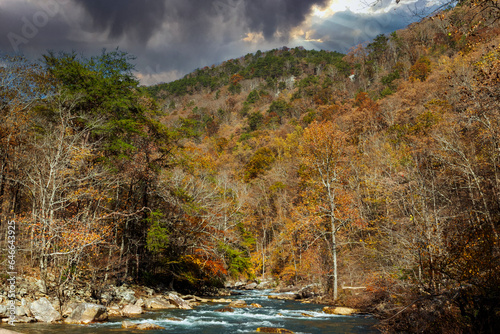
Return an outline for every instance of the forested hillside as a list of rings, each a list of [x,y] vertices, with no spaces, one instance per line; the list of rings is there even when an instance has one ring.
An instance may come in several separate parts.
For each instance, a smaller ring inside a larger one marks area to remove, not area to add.
[[[177,81],[143,88],[133,76],[130,56],[117,50],[87,59],[70,53],[48,53],[39,65],[20,58],[3,58],[0,63],[0,201],[2,228],[2,248],[7,248],[7,221],[16,221],[17,272],[42,278],[48,293],[62,296],[75,286],[88,286],[95,297],[107,283],[131,280],[144,284],[205,293],[231,279],[256,280],[273,277],[280,286],[318,284],[324,288],[323,300],[366,309],[381,316],[383,330],[418,332],[492,332],[500,326],[500,254],[498,233],[500,217],[500,9],[497,1],[465,2],[453,9],[442,11],[406,28],[352,49],[348,54],[284,48],[251,54],[198,70]],[[352,295],[342,288],[351,286],[366,287],[365,293]],[[2,253],[2,262],[9,263],[8,253]]]

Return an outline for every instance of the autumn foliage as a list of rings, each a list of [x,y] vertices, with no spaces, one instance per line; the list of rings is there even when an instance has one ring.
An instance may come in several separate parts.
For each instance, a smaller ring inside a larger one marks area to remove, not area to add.
[[[500,254],[498,234],[500,217],[500,102],[500,39],[497,1],[459,1],[455,9],[441,11],[389,36],[379,35],[371,43],[354,47],[348,54],[285,48],[252,54],[193,72],[178,81],[147,88],[139,87],[126,54],[116,51],[86,60],[74,54],[46,55],[41,65],[18,58],[5,58],[0,69],[0,220],[15,219],[21,227],[19,248],[24,250],[19,270],[42,277],[48,293],[57,294],[63,303],[68,290],[92,282],[94,297],[109,282],[131,281],[207,294],[227,280],[273,278],[282,286],[314,284],[324,290],[322,300],[366,309],[381,317],[381,330],[400,332],[494,332],[500,323]],[[366,288],[362,294],[351,294],[349,287]]]

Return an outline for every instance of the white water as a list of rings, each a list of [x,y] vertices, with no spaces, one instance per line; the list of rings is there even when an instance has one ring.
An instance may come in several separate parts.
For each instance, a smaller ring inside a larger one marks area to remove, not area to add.
[[[204,304],[192,310],[168,310],[148,312],[137,318],[125,319],[137,323],[148,322],[163,326],[164,330],[151,330],[146,332],[151,334],[170,333],[182,334],[187,333],[191,334],[254,333],[258,327],[276,327],[289,329],[297,333],[308,333],[312,334],[327,333],[379,333],[371,327],[377,323],[375,319],[357,316],[353,317],[323,314],[321,305],[303,304],[297,302],[269,299],[270,291],[244,291],[243,295],[230,297],[233,299],[244,299],[248,304],[255,303],[261,304],[263,308],[249,308],[235,309],[235,312],[218,312],[214,310],[228,305],[211,303]],[[76,325],[20,324],[13,329],[25,334],[68,333],[82,334],[121,333],[138,333],[142,331],[121,329],[121,318],[112,318],[109,322],[84,326]],[[182,321],[167,320],[171,317],[178,318]],[[303,312],[314,317],[309,317],[302,315]]]

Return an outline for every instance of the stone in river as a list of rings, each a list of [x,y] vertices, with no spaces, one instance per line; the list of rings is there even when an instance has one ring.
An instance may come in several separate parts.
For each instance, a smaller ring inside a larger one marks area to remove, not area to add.
[[[185,309],[187,310],[192,309],[192,308],[189,303],[178,296],[174,294],[171,293],[164,297],[170,302],[170,303],[176,306],[180,309]]]
[[[258,332],[269,333],[281,333],[288,334],[292,334],[295,332],[282,328],[263,327],[259,327],[256,331]]]
[[[223,308],[222,308],[214,310],[216,312],[234,312],[234,309],[230,307],[225,307]]]
[[[243,308],[248,306],[246,302],[243,300],[236,300],[232,301],[229,305],[229,307]]]
[[[142,314],[143,312],[142,308],[138,306],[130,304],[123,307],[122,312],[124,316],[128,316],[133,315]]]
[[[177,307],[169,302],[161,300],[158,298],[149,298],[145,300],[145,307],[149,309],[164,309],[177,308]]]
[[[164,327],[155,324],[147,323],[141,323],[135,327],[135,329],[142,330],[149,330],[160,329],[164,329]]]
[[[360,312],[358,311],[360,310],[344,307],[329,307],[327,306],[323,308],[323,312],[328,314],[341,315],[352,315]]]

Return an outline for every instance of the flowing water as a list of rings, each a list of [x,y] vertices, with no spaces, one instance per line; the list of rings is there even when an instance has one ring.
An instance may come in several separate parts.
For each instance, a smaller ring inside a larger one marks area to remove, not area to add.
[[[272,293],[268,291],[243,291],[242,295],[229,297],[232,299],[244,299],[248,304],[255,303],[261,304],[263,308],[249,308],[235,309],[235,312],[214,312],[217,309],[228,305],[209,303],[201,305],[192,310],[167,310],[148,312],[139,317],[126,319],[135,323],[150,322],[161,326],[166,329],[143,331],[120,328],[123,318],[110,318],[109,322],[100,324],[80,325],[22,324],[18,324],[13,328],[8,328],[27,334],[69,333],[73,334],[130,333],[141,333],[158,334],[173,333],[180,334],[187,333],[191,334],[254,333],[258,327],[276,327],[285,328],[296,333],[380,333],[372,327],[378,322],[373,318],[361,316],[340,316],[323,314],[321,305],[307,304],[302,304],[298,302],[270,299],[266,297]],[[173,317],[179,320],[167,320]]]

